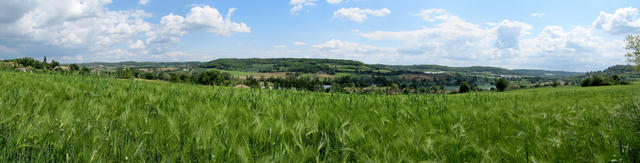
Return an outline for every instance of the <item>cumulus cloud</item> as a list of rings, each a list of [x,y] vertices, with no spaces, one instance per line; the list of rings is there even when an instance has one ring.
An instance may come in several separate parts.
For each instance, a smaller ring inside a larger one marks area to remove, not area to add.
[[[170,14],[163,17],[160,24],[153,24],[144,20],[152,15],[142,10],[111,10],[105,6],[110,4],[112,0],[69,0],[51,1],[29,0],[9,0],[0,4],[0,30],[0,47],[11,47],[11,52],[18,53],[22,56],[41,57],[45,55],[62,60],[61,56],[65,56],[69,59],[78,58],[70,53],[86,56],[83,59],[113,59],[114,56],[127,57],[126,55],[115,55],[119,54],[136,55],[144,56],[148,54],[166,54],[166,44],[180,40],[180,36],[192,31],[201,30],[223,36],[229,36],[234,33],[248,33],[251,29],[245,24],[230,21],[230,16],[236,9],[230,9],[227,17],[223,18],[217,10],[208,6],[201,6],[193,7],[191,11],[186,17]],[[134,41],[133,38],[141,38]],[[109,54],[108,56],[99,54]]]
[[[425,9],[427,10],[422,10],[415,16],[419,16],[423,18],[424,20],[429,22],[433,22],[437,20],[441,20],[451,22],[459,22],[464,21],[458,17],[447,12],[446,10],[442,9]]]
[[[149,3],[150,0],[139,0],[139,3],[137,4],[143,5],[147,5],[145,4]]]
[[[145,45],[144,42],[140,41],[142,40],[138,40],[135,42],[130,41],[129,44],[129,49],[145,49]]]
[[[529,14],[531,15],[529,16],[536,17],[540,18],[545,16],[545,14],[543,13],[531,13],[533,14]]]
[[[582,71],[587,70],[599,70],[624,61],[621,40],[607,41],[594,35],[591,28],[577,27],[570,30],[566,30],[558,26],[548,26],[538,35],[531,37],[529,32],[533,27],[528,24],[516,21],[506,20],[496,23],[487,23],[487,27],[467,22],[461,18],[441,9],[430,9],[422,11],[416,15],[421,16],[425,21],[436,23],[431,27],[424,27],[418,30],[404,31],[377,31],[365,33],[357,33],[363,37],[372,40],[383,41],[387,40],[400,41],[402,45],[394,52],[389,52],[390,55],[396,56],[396,63],[407,64],[422,64],[426,63],[451,65],[455,66],[486,65],[498,66],[510,68],[534,68]]]
[[[345,59],[364,60],[371,63],[380,63],[386,60],[386,62],[393,60],[394,55],[397,50],[396,48],[384,47],[379,47],[357,43],[339,40],[333,39],[320,44],[312,45],[313,49],[318,51],[321,53],[321,57],[338,58]]]
[[[296,42],[292,42],[292,45],[301,46],[307,45],[307,43],[299,41],[294,41]]]
[[[314,6],[316,5],[315,0],[290,0],[290,5],[294,5],[293,6],[290,10],[291,14],[295,15],[305,7]]]
[[[240,23],[231,21],[231,16],[236,9],[234,8],[229,9],[227,16],[224,19],[217,9],[206,6],[194,6],[185,17],[179,15],[175,15],[172,13],[161,18],[160,25],[154,30],[146,33],[147,38],[146,43],[152,45],[154,51],[163,51],[169,43],[179,42],[182,36],[189,32],[196,31],[204,31],[223,36],[230,36],[235,33],[250,33],[252,29],[244,23]]]
[[[334,14],[334,18],[337,17],[342,17],[357,22],[362,22],[369,17],[367,16],[369,15],[376,16],[380,17],[385,16],[391,13],[390,9],[385,8],[377,10],[368,9],[352,8],[342,8],[332,13]]]
[[[342,0],[327,0],[327,3],[334,4],[338,4],[342,2]]]
[[[528,31],[532,29],[531,25],[525,23],[514,21],[504,20],[497,24],[491,24],[496,26],[496,37],[497,35],[496,43],[496,47],[501,48],[511,48],[518,49],[519,45],[519,41],[521,37],[528,34]]]
[[[237,8],[230,8],[227,14],[226,19],[219,13],[217,9],[207,6],[202,7],[193,7],[190,12],[187,16],[185,20],[185,29],[190,31],[191,30],[197,30],[202,29],[207,31],[213,33],[225,36],[229,36],[233,33],[248,33],[252,30],[244,23],[237,23],[230,20],[231,16],[236,9]]]
[[[14,13],[20,18],[3,18],[5,23],[0,25],[4,30],[0,32],[1,35],[16,35],[28,42],[41,42],[48,45],[53,45],[68,48],[86,48],[97,49],[107,47],[126,40],[140,33],[151,30],[151,25],[143,19],[151,15],[141,10],[131,11],[112,11],[103,7],[111,2],[108,0],[90,0],[86,1],[74,0],[66,0],[53,3],[41,1],[29,1],[28,5],[22,13]],[[12,4],[0,4],[1,8],[11,8],[6,6]]]
[[[640,32],[640,19],[638,19],[638,9],[631,7],[626,8],[622,8],[618,9],[612,14],[602,11],[599,16],[593,23],[593,27],[600,29],[610,34],[617,35],[621,35]]]

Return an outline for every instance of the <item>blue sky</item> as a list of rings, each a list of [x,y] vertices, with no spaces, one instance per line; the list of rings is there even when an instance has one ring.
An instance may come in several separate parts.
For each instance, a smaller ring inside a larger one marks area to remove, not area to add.
[[[554,70],[585,71],[601,70],[612,65],[625,64],[623,39],[626,34],[638,34],[640,30],[637,7],[640,1],[611,0],[607,1],[550,1],[518,1],[496,0],[483,1],[459,0],[440,1],[418,0],[391,1],[375,0],[287,0],[275,1],[219,0],[215,1],[193,0],[182,1],[168,0],[64,0],[56,1],[34,0],[6,0],[0,8],[0,59],[23,57],[41,58],[45,56],[67,63],[77,62],[158,61],[206,61],[218,58],[265,58],[278,57],[350,59],[371,63],[394,64],[436,64],[452,66],[496,66],[508,68],[524,68]]]

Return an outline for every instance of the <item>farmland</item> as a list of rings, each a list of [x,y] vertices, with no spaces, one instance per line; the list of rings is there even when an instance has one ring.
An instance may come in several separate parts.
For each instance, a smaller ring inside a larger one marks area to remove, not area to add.
[[[483,92],[463,94],[421,94],[399,95],[320,93],[303,91],[255,89],[239,89],[189,84],[110,79],[91,76],[0,72],[0,158],[0,162],[60,162],[64,161],[83,162],[163,161],[168,162],[212,161],[219,162],[303,162],[327,161],[404,162],[432,161],[441,162],[576,162],[639,161],[640,139],[637,134],[640,124],[640,85],[630,85],[580,88],[572,87],[525,89],[506,92]]]

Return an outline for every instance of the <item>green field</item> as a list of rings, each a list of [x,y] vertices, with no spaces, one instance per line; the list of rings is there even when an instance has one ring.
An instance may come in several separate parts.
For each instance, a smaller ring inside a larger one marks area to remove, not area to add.
[[[81,76],[0,72],[0,162],[121,162],[125,161],[174,162],[317,162],[359,161],[366,162],[417,162],[421,161],[452,162],[602,162],[612,161],[639,162],[640,138],[637,133],[640,129],[640,85],[579,88],[573,87],[530,89],[501,93],[489,92],[449,95],[370,95],[328,94],[300,91],[262,90],[125,80]]]

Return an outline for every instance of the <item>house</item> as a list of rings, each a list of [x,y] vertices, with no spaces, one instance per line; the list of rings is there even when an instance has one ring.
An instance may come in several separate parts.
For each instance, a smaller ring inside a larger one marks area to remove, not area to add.
[[[332,85],[323,85],[323,88],[326,89],[331,89]]]
[[[237,85],[233,88],[251,88],[249,86],[242,84],[238,84],[240,85]]]
[[[439,74],[443,74],[446,72],[442,71],[428,71],[423,73],[433,75]]]
[[[64,66],[58,66],[54,67],[54,70],[67,71],[71,70],[68,68],[70,67]]]
[[[30,71],[30,69],[25,67],[19,67],[14,69],[17,71],[26,72]]]

